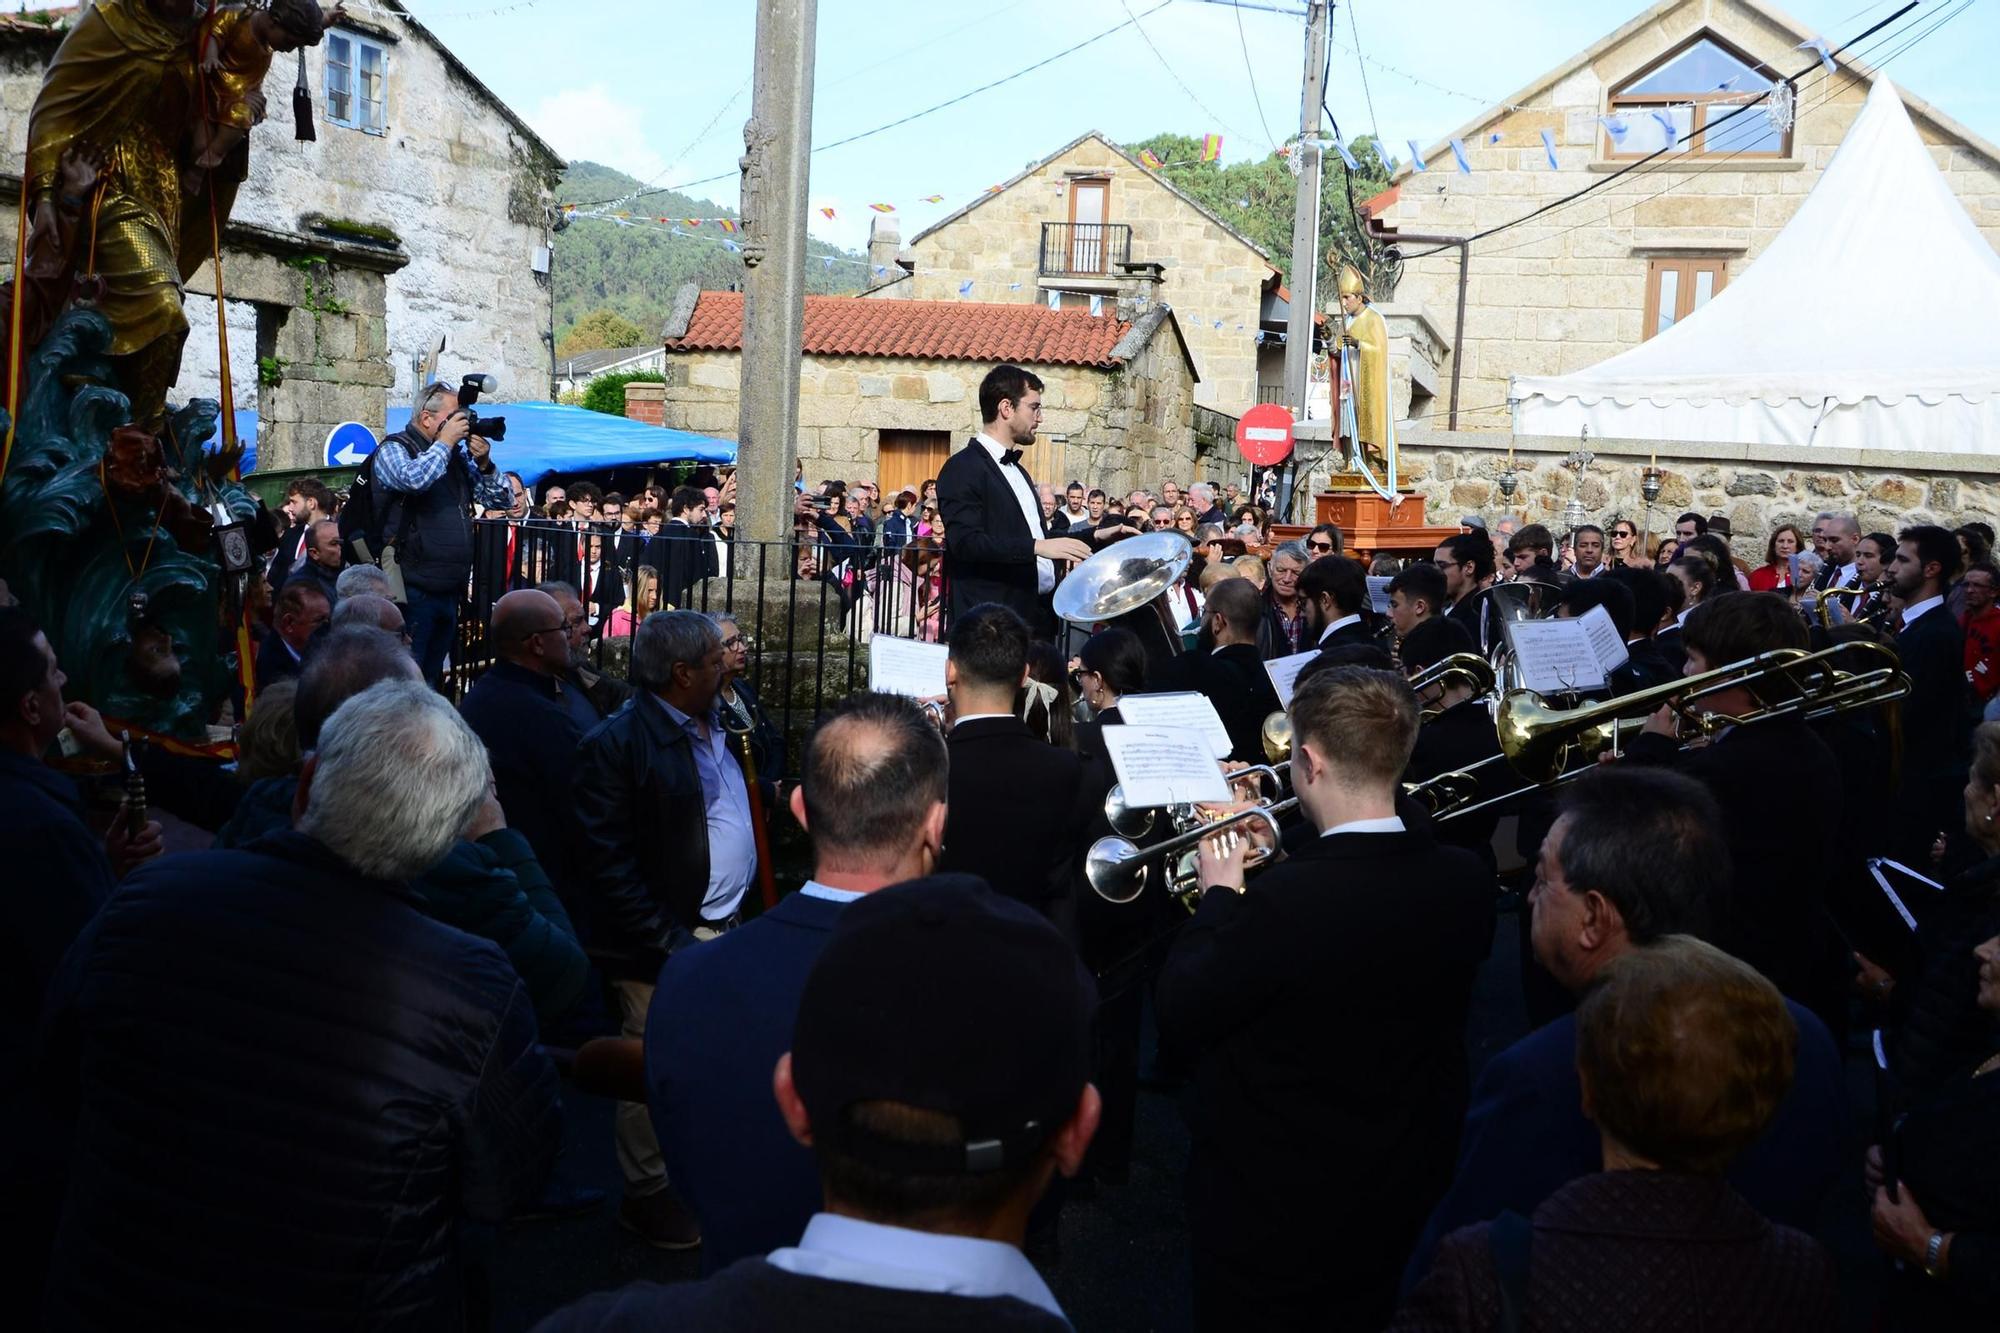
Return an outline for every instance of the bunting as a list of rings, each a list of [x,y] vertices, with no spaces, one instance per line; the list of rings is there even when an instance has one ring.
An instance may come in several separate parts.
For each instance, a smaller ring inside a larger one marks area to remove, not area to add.
[[[1545,128],[1540,131],[1540,137],[1544,146],[1547,159],[1550,169],[1558,171],[1559,167],[1553,130]]]
[[[876,202],[868,205],[871,210],[879,214],[888,214],[896,212],[896,206],[893,204]]]
[[[1165,164],[1158,156],[1149,149],[1141,149],[1138,154],[1138,158],[1142,165],[1149,169],[1157,171],[1163,168]]]
[[[1413,172],[1425,172],[1427,168],[1424,162],[1422,151],[1417,140],[1411,139],[1406,141],[1412,155],[1412,166]]]
[[[1219,160],[1223,142],[1223,135],[1215,133],[1204,134],[1201,158],[1202,162],[1207,163]]]
[[[1449,140],[1449,145],[1457,164],[1459,171],[1463,174],[1470,174],[1472,170],[1469,160],[1468,153],[1462,139],[1454,137]]]
[[[818,210],[827,220],[835,220],[836,216],[836,210],[830,206],[824,206]]]

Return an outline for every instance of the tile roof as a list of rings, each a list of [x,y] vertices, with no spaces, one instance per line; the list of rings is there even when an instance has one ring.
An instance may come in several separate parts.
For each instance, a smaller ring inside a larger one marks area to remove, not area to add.
[[[871,356],[1110,367],[1123,363],[1114,350],[1132,325],[1108,316],[1093,316],[1082,310],[1056,311],[1038,303],[982,303],[963,301],[918,301],[829,296],[805,297],[803,353],[826,356]],[[665,342],[667,351],[741,350],[743,299],[739,292],[702,292],[683,336]]]
[[[566,374],[592,374],[625,361],[634,360],[659,351],[656,345],[594,349],[578,353],[573,356],[560,359],[559,367]]]

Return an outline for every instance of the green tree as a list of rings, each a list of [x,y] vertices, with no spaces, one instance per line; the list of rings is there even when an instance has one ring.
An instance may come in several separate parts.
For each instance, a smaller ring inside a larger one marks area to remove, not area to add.
[[[565,333],[557,343],[556,354],[559,361],[588,351],[637,346],[647,341],[645,333],[635,322],[606,307],[600,307],[579,318]]]
[[[1259,160],[1226,164],[1202,161],[1200,138],[1165,131],[1125,146],[1133,155],[1147,149],[1164,163],[1157,173],[1269,253],[1292,284],[1291,241],[1297,185],[1286,158],[1272,152]],[[1367,238],[1357,219],[1358,206],[1388,187],[1388,173],[1373,137],[1363,137],[1349,145],[1358,167],[1350,172],[1336,152],[1325,153],[1320,228],[1322,266],[1319,281],[1322,306],[1330,302],[1341,263],[1352,262],[1364,273],[1374,299],[1389,299],[1400,276],[1400,266],[1380,245]]]
[[[664,375],[656,371],[633,371],[601,376],[589,382],[582,391],[581,405],[590,410],[621,417],[625,415],[625,385],[635,382],[664,382]]]

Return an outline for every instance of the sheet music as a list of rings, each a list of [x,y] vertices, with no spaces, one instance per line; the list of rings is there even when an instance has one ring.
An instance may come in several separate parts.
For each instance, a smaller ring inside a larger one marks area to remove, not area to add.
[[[1226,757],[1233,748],[1233,743],[1211,700],[1196,691],[1152,694],[1133,694],[1121,696],[1118,702],[1119,715],[1126,723],[1146,727],[1159,727],[1204,737],[1213,749],[1217,758]]]
[[[1112,724],[1101,729],[1103,743],[1123,790],[1124,800],[1129,807],[1155,807],[1194,802],[1226,802],[1234,799],[1220,765],[1203,736],[1167,728]]]
[[[1379,614],[1388,614],[1391,608],[1389,586],[1393,578],[1386,576],[1367,576],[1366,582],[1373,610]]]
[[[1625,665],[1629,659],[1629,652],[1608,611],[1603,605],[1593,607],[1579,619],[1589,636],[1592,648],[1599,665],[1607,677],[1613,671]]]
[[[948,650],[946,645],[876,634],[869,644],[869,688],[873,691],[894,693],[922,699],[943,696],[946,692],[945,669]]]
[[[1302,652],[1268,660],[1263,664],[1282,705],[1289,707],[1293,695],[1296,679],[1305,666],[1318,656],[1320,649],[1314,648]]]
[[[1589,633],[1580,620],[1540,619],[1505,622],[1523,684],[1529,690],[1545,695],[1603,688],[1607,679],[1593,647]]]

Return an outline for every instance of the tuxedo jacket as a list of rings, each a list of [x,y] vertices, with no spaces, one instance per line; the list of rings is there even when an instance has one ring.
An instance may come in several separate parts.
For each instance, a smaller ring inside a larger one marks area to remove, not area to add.
[[[1199,649],[1167,659],[1148,679],[1150,692],[1198,692],[1211,701],[1230,737],[1232,747],[1226,758],[1247,763],[1263,763],[1262,726],[1267,716],[1283,708],[1255,644],[1237,644],[1211,650]]]
[[[1911,693],[1902,701],[1904,745],[1903,764],[1905,781],[1926,784],[1938,791],[1961,784],[1967,770],[1969,736],[1976,719],[1965,674],[1963,633],[1947,608],[1939,605],[1911,622],[1896,636],[1895,647],[1911,683]],[[1953,821],[1948,811],[1938,814],[1947,827]]]
[[[956,725],[949,735],[948,814],[938,871],[977,874],[999,892],[1044,912],[1063,925],[1072,922],[1072,878],[1078,859],[1090,792],[1080,755],[1038,739],[1016,716],[973,719]]]
[[[954,620],[973,607],[990,601],[1011,607],[1034,627],[1040,617],[1034,544],[1042,534],[1027,520],[1002,469],[975,439],[949,457],[938,472],[938,498],[947,533],[943,565],[949,615]],[[1036,491],[1031,477],[1021,468],[1031,496]]]
[[[1253,876],[1245,893],[1209,890],[1171,950],[1156,984],[1157,1017],[1162,1050],[1194,1061],[1194,1079],[1185,1103],[1191,1134],[1188,1211],[1198,1269],[1220,1264],[1244,1287],[1289,1298],[1302,1283],[1328,1288],[1315,1295],[1339,1303],[1372,1292],[1370,1304],[1392,1297],[1398,1271],[1425,1218],[1449,1182],[1469,1086],[1463,1038],[1475,972],[1490,949],[1496,896],[1485,867],[1462,849],[1441,846],[1420,824],[1402,831],[1311,837],[1288,859]],[[1323,1327],[1379,1327],[1350,1317]]]

